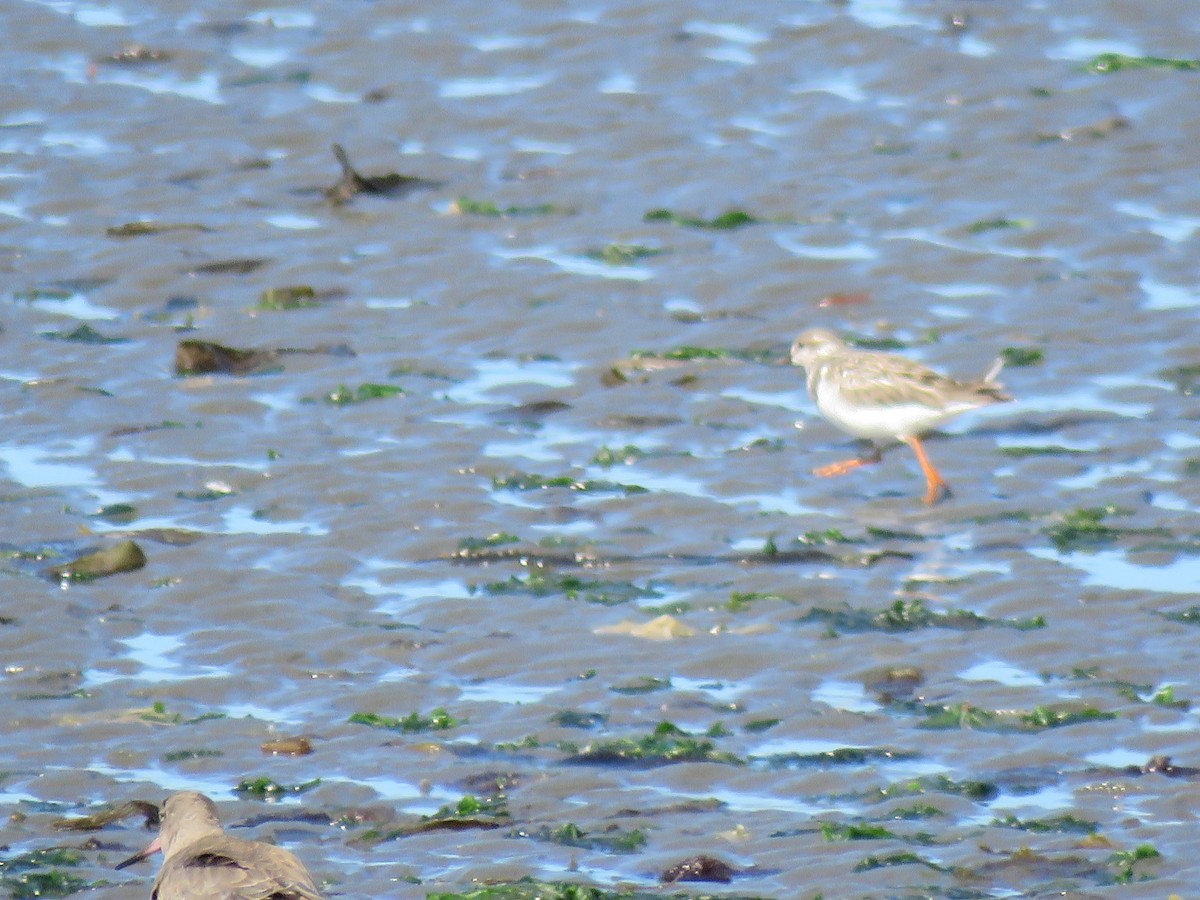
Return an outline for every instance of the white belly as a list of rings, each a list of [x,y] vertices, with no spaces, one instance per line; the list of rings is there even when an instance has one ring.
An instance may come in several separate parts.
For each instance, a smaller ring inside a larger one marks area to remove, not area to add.
[[[955,404],[945,408],[934,408],[917,403],[868,405],[852,404],[845,401],[835,385],[828,378],[821,381],[816,393],[816,403],[822,415],[842,430],[857,437],[877,441],[917,436],[935,428],[950,418],[973,407],[967,405]]]

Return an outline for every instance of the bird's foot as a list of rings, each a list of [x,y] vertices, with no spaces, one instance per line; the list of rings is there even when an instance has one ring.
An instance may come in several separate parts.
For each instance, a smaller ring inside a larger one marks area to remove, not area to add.
[[[813,469],[812,474],[818,477],[832,477],[842,475],[861,467],[878,462],[879,455],[868,457],[861,457],[842,461]]]
[[[949,485],[940,480],[935,482],[931,482],[923,499],[925,504],[931,506],[937,503],[941,500],[950,498],[952,495]]]

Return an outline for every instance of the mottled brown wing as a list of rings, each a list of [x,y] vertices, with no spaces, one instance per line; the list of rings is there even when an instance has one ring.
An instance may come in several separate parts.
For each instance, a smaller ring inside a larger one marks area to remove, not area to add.
[[[836,372],[842,397],[848,402],[864,406],[915,404],[935,409],[944,408],[949,402],[968,402],[973,390],[918,363],[899,356],[877,353],[858,353],[836,362]],[[980,397],[977,402],[988,402]]]
[[[224,835],[215,835],[196,842],[165,862],[156,882],[152,900],[322,900],[308,872],[296,857],[287,851],[267,844],[237,840]]]

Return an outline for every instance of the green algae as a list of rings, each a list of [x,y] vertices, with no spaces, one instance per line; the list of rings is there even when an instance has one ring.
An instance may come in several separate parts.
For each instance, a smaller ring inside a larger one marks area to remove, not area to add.
[[[643,259],[661,255],[667,252],[663,249],[633,244],[612,243],[600,248],[586,251],[585,256],[600,262],[616,266],[630,266]]]
[[[533,570],[523,578],[515,575],[504,581],[485,584],[481,589],[489,595],[523,594],[539,597],[562,594],[569,600],[582,600],[586,602],[609,606],[622,604],[637,599],[650,599],[661,597],[661,593],[652,587],[643,587],[631,582],[623,582],[585,579],[572,575],[557,575],[540,570]]]
[[[939,872],[951,872],[951,869],[912,852],[900,852],[883,856],[870,855],[855,865],[853,871],[860,872],[905,865],[920,865]]]
[[[217,758],[224,756],[224,752],[219,750],[211,749],[189,749],[170,752],[163,756],[164,762],[176,762],[187,761],[196,759]]]
[[[225,498],[230,496],[234,493],[233,489],[226,486],[208,487],[203,490],[195,491],[177,491],[175,496],[179,499],[197,502],[209,502]]]
[[[604,445],[597,451],[591,460],[591,464],[607,468],[617,465],[629,465],[642,459],[648,454],[636,446],[628,445],[621,448],[610,448]]]
[[[664,351],[635,350],[630,353],[631,360],[642,360],[646,359],[685,362],[732,359],[753,362],[765,362],[771,358],[771,351],[767,350],[744,349],[684,345]]]
[[[502,546],[520,543],[521,539],[517,536],[507,532],[497,532],[482,538],[468,537],[460,540],[457,548],[459,552],[470,552],[478,550],[484,550]]]
[[[725,605],[725,609],[733,613],[739,613],[749,610],[753,603],[760,601],[773,601],[794,602],[787,598],[776,594],[765,592],[735,592],[731,593],[729,601]]]
[[[1151,880],[1152,876],[1142,873],[1135,872],[1135,866],[1140,862],[1161,858],[1161,854],[1153,845],[1143,844],[1132,850],[1114,852],[1109,860],[1109,865],[1116,870],[1114,876],[1114,882],[1118,884],[1128,884],[1137,881],[1144,881]]]
[[[348,720],[350,723],[366,725],[371,727],[407,733],[447,730],[458,727],[465,721],[454,718],[443,707],[437,707],[426,717],[415,711],[404,718],[396,718],[381,716],[375,713],[357,712],[351,715]]]
[[[574,710],[562,710],[552,715],[549,720],[557,726],[566,728],[591,729],[605,725],[609,717],[606,713],[586,712]]]
[[[1017,219],[1002,217],[977,221],[966,226],[966,231],[970,234],[978,234],[998,230],[1021,229],[1030,229],[1033,225],[1033,221],[1026,219]]]
[[[309,308],[317,306],[316,293],[312,287],[307,285],[298,285],[265,289],[259,296],[256,309],[274,311],[286,311]]]
[[[309,781],[290,785],[285,785],[264,776],[253,779],[244,779],[233,789],[236,793],[261,799],[274,798],[286,795],[302,793],[317,787],[321,784],[321,779],[317,778]]]
[[[1200,365],[1184,365],[1162,370],[1158,373],[1158,377],[1170,383],[1183,395],[1190,396],[1194,394],[1200,386]]]
[[[514,753],[518,753],[525,750],[535,750],[541,748],[543,744],[540,738],[536,735],[528,735],[516,741],[511,741],[499,742],[493,745],[493,749],[498,752]],[[571,750],[575,750],[573,744]]]
[[[615,685],[608,688],[611,692],[623,695],[635,695],[646,694],[669,689],[673,686],[670,679],[651,676],[641,676],[622,685]]]
[[[605,468],[609,468],[620,465],[632,465],[644,459],[653,458],[691,458],[692,454],[688,451],[654,450],[645,450],[633,445],[627,445],[623,447],[611,448],[607,446],[601,446],[592,457],[590,464]]]
[[[340,407],[375,400],[405,395],[405,389],[399,386],[374,383],[364,383],[353,389],[345,385],[341,385],[323,396],[324,402]]]
[[[593,742],[585,746],[566,761],[574,763],[617,765],[627,764],[659,765],[683,762],[714,762],[733,765],[744,765],[746,761],[732,753],[716,749],[714,742],[707,737],[698,737],[669,722],[663,721],[651,733],[638,738],[625,738]]]
[[[643,849],[648,841],[646,834],[640,829],[624,830],[614,825],[608,827],[599,833],[590,833],[569,822],[557,827],[545,826],[532,830],[522,827],[510,832],[511,837],[526,838],[576,848],[602,852],[622,854],[635,853]]]
[[[1018,368],[1039,365],[1044,361],[1044,353],[1040,348],[1032,347],[1006,347],[999,354],[1006,367]]]
[[[81,865],[84,861],[84,855],[76,849],[57,847],[32,851],[21,855],[0,860],[0,873],[14,873],[49,867],[73,867]]]
[[[232,258],[199,265],[186,270],[186,274],[201,275],[247,275],[267,265],[268,260],[263,258]]]
[[[135,506],[125,503],[118,503],[105,506],[90,514],[90,518],[99,518],[114,523],[126,524],[136,518],[137,511]]]
[[[796,539],[797,543],[805,545],[818,546],[832,544],[839,544],[854,543],[855,541],[836,528],[829,528],[821,530],[808,531]]]
[[[810,753],[789,753],[775,754],[765,757],[750,757],[755,762],[765,762],[772,768],[785,768],[827,766],[863,766],[879,762],[891,762],[912,760],[920,758],[920,753],[899,750],[888,747],[841,747],[829,750]]]
[[[901,340],[889,337],[848,336],[845,341],[855,348],[866,350],[890,352],[908,349],[909,344]]]
[[[1024,619],[995,619],[962,609],[937,612],[929,609],[921,598],[906,600],[900,598],[881,610],[854,609],[848,605],[841,609],[813,608],[796,622],[803,624],[817,622],[825,624],[835,632],[856,633],[874,631],[897,633],[933,627],[960,630],[975,630],[987,627],[1005,627],[1027,630],[1045,627],[1045,620],[1040,616]]]
[[[1175,709],[1186,710],[1190,708],[1190,701],[1175,696],[1174,686],[1169,684],[1156,690],[1150,685],[1115,684],[1118,693],[1125,698],[1137,703],[1147,703]]]
[[[761,451],[766,452],[780,452],[789,448],[788,443],[782,439],[757,438],[743,445],[730,448],[724,452],[731,454]],[[679,455],[692,455],[686,452]]]
[[[742,726],[743,731],[750,733],[761,733],[769,730],[779,724],[783,720],[779,718],[767,718],[765,719],[758,719],[749,721]]]
[[[509,476],[497,476],[492,479],[492,489],[524,492],[554,488],[563,488],[583,493],[620,493],[626,495],[648,493],[648,489],[637,484],[624,484],[605,480],[577,479],[570,476],[545,477],[541,475],[520,473]]]
[[[514,205],[502,207],[491,201],[476,200],[465,196],[460,196],[454,203],[452,210],[460,214],[496,218],[505,218],[548,215],[571,212],[572,211],[552,204],[538,204],[522,206]]]
[[[1160,528],[1141,529],[1121,528],[1107,524],[1105,520],[1113,516],[1129,516],[1130,512],[1110,504],[1104,506],[1082,508],[1063,514],[1060,520],[1042,530],[1059,553],[1070,553],[1092,549],[1112,543],[1125,536],[1146,536],[1170,538],[1170,533]]]
[[[1200,71],[1200,59],[1153,57],[1155,56],[1135,56],[1111,52],[1096,55],[1086,66],[1087,71],[1098,74],[1109,74],[1124,70],[1137,70],[1142,69],[1180,71]]]
[[[353,838],[350,843],[357,846],[372,846],[417,834],[441,831],[462,831],[478,829],[493,829],[501,827],[510,817],[507,807],[507,798],[502,794],[481,798],[467,794],[454,804],[442,806],[433,814],[421,817],[418,821],[390,829],[372,828]]]
[[[1065,707],[1039,705],[1028,711],[1012,710],[989,710],[967,703],[949,705],[893,704],[892,708],[918,712],[926,717],[917,727],[924,729],[937,730],[961,729],[1005,733],[1033,733],[1082,723],[1115,719],[1118,714],[1091,707]]]
[[[411,363],[400,363],[389,370],[388,377],[393,378],[405,376],[414,376],[436,381],[451,383],[461,383],[461,379],[439,370],[424,368],[419,368],[417,364]]]
[[[161,701],[157,701],[152,704],[150,710],[139,712],[137,717],[145,721],[156,724],[182,724],[183,720],[182,714],[178,713],[169,713],[166,708],[165,704]]]
[[[917,542],[923,542],[928,539],[924,536],[916,533],[899,531],[875,526],[867,526],[866,531],[867,536],[873,539],[882,540],[891,540]]]
[[[924,803],[915,803],[906,806],[898,807],[888,812],[886,817],[890,819],[907,820],[917,820],[947,815],[944,811],[933,805]]]
[[[642,219],[646,222],[666,222],[684,227],[714,230],[730,230],[767,221],[740,210],[731,210],[710,219],[678,214],[663,208],[649,210]]]
[[[940,774],[931,776],[924,776],[895,783],[868,793],[867,799],[891,799],[904,796],[934,793],[960,796],[978,802],[991,801],[1000,795],[1000,788],[992,782],[973,780],[956,780]]]
[[[1097,451],[1072,448],[1055,445],[1039,445],[1035,446],[1007,446],[998,448],[999,454],[1006,457],[1020,459],[1034,457],[1064,457],[1093,455]]]
[[[770,900],[760,895],[739,895],[702,893],[698,894],[673,892],[667,893],[635,888],[621,888],[611,889],[570,882],[546,882],[526,878],[516,882],[491,885],[471,890],[465,893],[449,893],[435,892],[426,894],[425,900]]]
[[[828,842],[835,842],[859,840],[902,840],[901,836],[879,825],[865,824],[831,823],[824,822],[819,824],[819,830],[824,840]]]
[[[83,324],[69,331],[54,331],[42,332],[41,336],[48,339],[76,343],[95,345],[109,345],[129,342],[129,338],[122,337],[106,336],[87,324]]]
[[[1002,819],[994,818],[991,823],[993,826],[1010,828],[1037,834],[1093,834],[1099,831],[1098,823],[1067,814],[1037,819],[1022,819],[1010,814]]]
[[[9,897],[15,900],[33,900],[33,898],[52,898],[65,897],[86,890],[107,885],[106,881],[91,882],[70,873],[53,869],[48,871],[25,872],[15,876],[1,878],[0,882],[9,892]]]
[[[1182,624],[1195,625],[1200,625],[1200,606],[1194,605],[1184,610],[1158,613],[1168,620]]]
[[[164,223],[140,220],[106,228],[105,232],[106,236],[117,238],[127,238],[145,236],[177,231],[208,232],[212,229],[197,223]]]
[[[498,817],[507,817],[509,813],[507,807],[507,798],[502,794],[481,798],[473,795],[465,795],[453,805],[446,805],[441,807],[434,813],[423,818],[427,820],[443,820],[468,817],[477,817],[483,815]]]

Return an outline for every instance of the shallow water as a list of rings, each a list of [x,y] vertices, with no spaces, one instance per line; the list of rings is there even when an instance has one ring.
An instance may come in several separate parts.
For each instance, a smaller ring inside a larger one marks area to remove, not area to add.
[[[1071,890],[1106,896],[1127,852],[1151,844],[1162,856],[1133,866],[1157,897],[1194,885],[1195,776],[1130,770],[1158,756],[1197,766],[1195,615],[1181,617],[1200,595],[1196,383],[1198,72],[1086,69],[1100,52],[1188,58],[1200,35],[1191,3],[1163,0],[1149,17],[1116,3],[935,4],[898,0],[774,3],[424,4],[21,2],[0,9],[6,41],[0,109],[0,484],[7,560],[0,635],[6,727],[0,739],[4,858],[84,840],[52,829],[54,819],[190,787],[213,795],[231,826],[256,820],[265,802],[234,792],[243,778],[316,785],[265,810],[316,813],[334,824],[274,819],[237,832],[286,843],[338,897],[417,897],[527,876],[656,889],[659,872],[699,851],[739,867],[733,883],[694,890],[748,896],[1030,896]],[[795,333],[814,324],[903,342],[912,356],[962,377],[982,373],[1002,348],[1040,348],[1043,359],[1003,375],[1017,401],[957,420],[929,448],[956,494],[925,509],[919,468],[906,448],[840,480],[815,480],[808,471],[855,451],[815,414],[784,352]],[[370,845],[366,830],[413,825],[499,774],[511,776],[501,828],[429,831]],[[153,869],[110,870],[148,837],[131,820],[106,827],[72,871],[106,897],[145,895]],[[174,376],[174,346],[188,337],[247,348],[310,348],[255,376]],[[664,720],[711,744],[715,759],[656,765],[587,757],[587,746],[648,736]],[[320,192],[338,179],[334,142],[368,175],[397,171],[443,183],[397,199],[361,194],[335,207]],[[147,552],[146,568],[88,583],[57,584],[44,568],[128,537]],[[642,828],[647,841],[630,854],[530,838],[571,822],[592,836]],[[457,725],[406,734],[349,721],[358,712],[400,719],[443,708]],[[729,357],[654,366],[631,355],[691,346],[737,351]],[[263,290],[310,284],[315,304],[289,311],[260,308]],[[701,221],[742,210],[755,220],[730,230],[645,219],[656,208]],[[1097,833],[1015,829],[1007,817],[1086,819]],[[404,394],[337,406],[326,397],[367,383],[403,387]],[[295,759],[264,755],[264,740],[306,734],[315,752]],[[1039,708],[1097,714],[1054,727],[1013,724]],[[656,641],[637,628],[667,613],[689,633]],[[515,537],[467,560],[456,553],[495,534]],[[128,238],[106,232],[139,221],[164,229]],[[843,826],[883,826],[890,834],[852,841]],[[870,619],[901,600],[911,619]],[[922,618],[961,609],[989,621]],[[985,797],[959,792],[967,780],[995,786]],[[624,263],[610,244],[647,250]],[[158,53],[112,59],[134,44]]]

